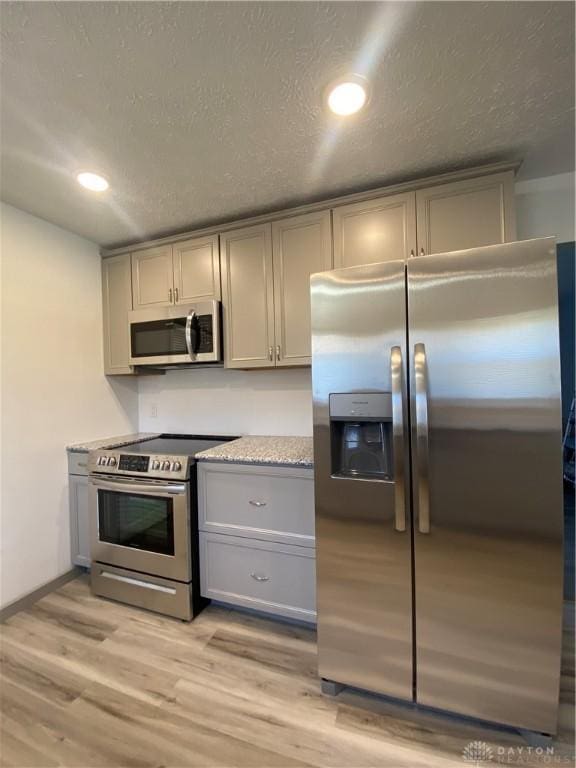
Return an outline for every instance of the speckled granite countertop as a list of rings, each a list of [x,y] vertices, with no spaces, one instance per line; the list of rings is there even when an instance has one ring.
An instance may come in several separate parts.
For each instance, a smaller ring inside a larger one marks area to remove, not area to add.
[[[72,452],[85,452],[100,449],[112,449],[158,437],[161,433],[136,433],[126,435],[91,441],[89,442],[73,444],[66,447],[67,451]]]
[[[313,467],[313,446],[311,437],[252,436],[247,436],[198,453],[196,459],[204,461],[212,461],[251,464],[286,465],[290,466]]]

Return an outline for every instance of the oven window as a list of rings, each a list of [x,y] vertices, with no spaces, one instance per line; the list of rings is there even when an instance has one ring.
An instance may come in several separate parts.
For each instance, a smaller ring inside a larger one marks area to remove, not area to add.
[[[104,490],[98,490],[99,537],[101,541],[155,553],[174,556],[173,500],[160,497],[156,497]]]

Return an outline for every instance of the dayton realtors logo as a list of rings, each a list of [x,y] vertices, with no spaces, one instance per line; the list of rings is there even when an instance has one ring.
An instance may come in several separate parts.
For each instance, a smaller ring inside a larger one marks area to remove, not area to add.
[[[480,741],[472,741],[467,744],[463,751],[463,758],[466,763],[473,766],[480,766],[493,760],[494,756],[493,750],[486,742]]]
[[[482,741],[471,741],[464,748],[462,754],[463,759],[466,764],[477,768],[490,765],[553,765],[574,765],[573,755],[556,754],[554,746],[492,746]]]

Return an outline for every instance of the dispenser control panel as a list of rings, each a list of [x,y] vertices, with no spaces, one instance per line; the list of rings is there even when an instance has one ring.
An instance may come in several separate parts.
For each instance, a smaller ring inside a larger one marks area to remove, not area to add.
[[[385,421],[392,419],[392,402],[391,393],[331,393],[329,401],[329,414],[331,420],[339,420]]]

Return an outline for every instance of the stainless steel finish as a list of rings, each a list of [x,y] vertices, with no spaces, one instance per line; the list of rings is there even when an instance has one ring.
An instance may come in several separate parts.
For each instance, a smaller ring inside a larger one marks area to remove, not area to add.
[[[186,484],[180,483],[174,483],[170,484],[145,480],[141,480],[135,479],[132,481],[116,476],[108,478],[91,476],[89,482],[99,488],[116,491],[119,489],[128,493],[131,492],[144,495],[177,494],[185,493],[187,488]]]
[[[154,591],[163,592],[169,594],[175,595],[176,591],[174,587],[163,586],[163,585],[145,581],[131,577],[125,576],[108,571],[102,571],[102,578],[104,578],[128,584],[132,584],[147,589]]]
[[[192,349],[192,345],[191,334],[192,323],[196,314],[195,310],[191,309],[188,313],[186,321],[185,334],[185,341],[188,354],[193,360],[195,358],[195,354]]]
[[[404,386],[402,360],[402,350],[398,345],[391,348],[390,358],[392,393],[393,452],[394,456],[394,480],[395,486],[394,490],[395,502],[395,529],[399,532],[406,531],[406,497],[404,459],[405,444],[403,388]]]
[[[276,348],[276,360],[279,361],[280,361],[281,357],[281,349],[280,345],[277,345]]]
[[[178,303],[179,299],[179,292],[177,287],[175,288],[174,289],[174,295],[175,303]]]
[[[559,347],[555,240],[547,238],[317,274],[312,277],[313,381],[318,605],[319,674],[322,678],[404,698],[429,706],[529,730],[556,732],[562,620],[563,530]],[[331,394],[391,393],[394,483],[331,476]],[[407,533],[397,532],[401,509],[402,469]],[[412,602],[410,558],[414,564],[414,602]],[[408,363],[410,386],[405,382],[402,361]],[[412,360],[407,357],[406,338],[415,352]]]
[[[314,423],[319,668],[320,677],[406,699],[412,699],[412,619],[411,534],[396,532],[396,484],[392,482],[331,476],[330,394],[363,393],[387,395],[390,419],[392,415],[391,349],[398,346],[406,360],[405,262],[399,261],[320,273],[311,277],[312,313],[312,367]],[[402,449],[408,466],[407,442]]]
[[[91,566],[91,587],[94,594],[167,615],[184,620],[189,620],[193,617],[191,588],[189,583],[182,583],[147,574],[134,574],[132,571],[96,562]]]
[[[262,501],[254,500],[249,500],[249,504],[256,507],[262,507],[266,506],[266,502]]]
[[[88,462],[89,473],[93,475],[102,476],[101,473],[109,474],[115,482],[123,477],[128,479],[128,483],[133,479],[141,483],[145,478],[149,481],[167,481],[171,483],[188,479],[190,462],[188,457],[167,455],[156,455],[150,459],[148,470],[144,475],[139,477],[133,470],[120,469],[120,456],[138,456],[142,454],[131,453],[129,445],[124,448],[120,448],[109,451],[98,450],[90,452]]]
[[[213,300],[205,300],[187,304],[182,304],[129,311],[129,324],[181,318],[188,320],[189,313],[193,311],[198,316],[211,314],[213,324],[213,352],[200,352],[192,356],[188,346],[189,332],[185,332],[186,350],[181,353],[144,357],[134,357],[130,353],[130,365],[160,367],[164,366],[183,365],[217,362],[222,362],[221,340],[220,302]]]
[[[173,299],[173,295],[172,288],[170,288],[169,291],[169,301],[172,305]]]
[[[191,580],[190,488],[188,483],[155,483],[147,479],[140,480],[136,478],[129,479],[113,476],[96,477],[91,474],[89,482],[89,500],[91,535],[91,555],[94,562],[125,568],[145,574],[151,574],[184,582]],[[103,541],[99,538],[98,511],[98,491],[113,491],[121,493],[136,493],[140,495],[151,495],[172,500],[174,535],[174,556],[145,551]]]
[[[256,574],[254,573],[250,573],[251,577],[255,580],[261,582],[265,582],[270,580],[270,577]]]
[[[429,465],[428,430],[427,375],[425,345],[418,342],[414,347],[415,407],[414,405],[416,444],[414,454],[414,479],[418,503],[418,533],[426,534],[430,533]]]
[[[407,263],[410,340],[425,345],[428,395],[429,454],[429,488],[432,523],[429,535],[414,534],[417,679],[417,700],[423,704],[518,727],[552,733],[556,730],[559,683],[562,612],[563,527],[559,344],[555,240],[550,238],[475,249],[411,260]],[[411,371],[413,448],[418,452],[416,417],[416,370]],[[413,497],[418,501],[418,476],[414,475]]]

